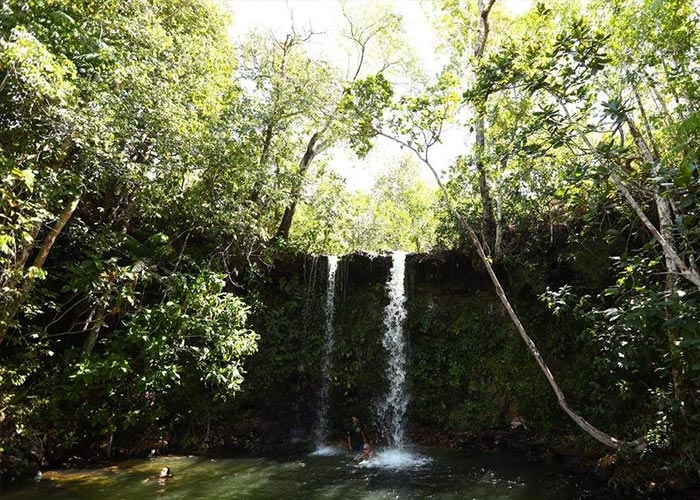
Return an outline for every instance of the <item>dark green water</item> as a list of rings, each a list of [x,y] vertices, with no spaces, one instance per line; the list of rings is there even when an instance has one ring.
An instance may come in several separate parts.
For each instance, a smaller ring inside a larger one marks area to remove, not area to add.
[[[229,459],[212,459],[193,457],[161,457],[155,460],[130,461],[106,468],[86,470],[66,470],[45,473],[42,480],[17,490],[2,492],[1,500],[48,499],[252,499],[393,499],[540,500],[589,500],[605,498],[574,484],[572,479],[554,466],[529,464],[509,455],[495,454],[467,457],[458,451],[437,449],[421,449],[417,451],[428,460],[422,465],[400,469],[386,468],[359,463],[349,456],[305,456],[294,459],[241,458]],[[170,466],[176,477],[163,481],[154,478],[164,465]]]

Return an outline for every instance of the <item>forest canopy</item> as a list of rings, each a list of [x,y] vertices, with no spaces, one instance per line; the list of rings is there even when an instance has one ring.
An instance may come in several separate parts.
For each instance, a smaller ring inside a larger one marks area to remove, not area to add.
[[[141,439],[213,419],[211,405],[232,405],[246,377],[245,360],[253,356],[265,331],[256,331],[250,318],[269,310],[258,291],[280,255],[404,251],[421,253],[482,248],[485,269],[535,269],[553,255],[577,268],[582,279],[535,289],[552,316],[576,318],[584,343],[596,351],[596,368],[610,397],[635,402],[622,426],[601,405],[589,413],[629,440],[641,437],[648,451],[684,470],[697,471],[700,454],[700,323],[698,256],[700,252],[700,14],[694,0],[559,0],[537,3],[518,16],[498,0],[436,0],[423,6],[439,40],[441,71],[431,75],[413,51],[400,13],[389,3],[342,3],[337,33],[346,57],[340,63],[318,52],[316,43],[330,43],[329,35],[291,21],[284,35],[254,29],[238,40],[230,35],[237,18],[222,5],[206,0],[4,0],[0,9],[0,364],[0,453],[19,457],[25,449],[82,449],[103,442],[109,457],[115,435],[129,436],[131,449],[140,451]],[[367,158],[383,144],[398,144],[401,152],[374,168],[372,187],[354,191],[332,165],[336,154]],[[183,445],[207,447],[209,430],[191,428],[180,433]],[[448,133],[460,136],[454,161],[433,153],[447,140]]]

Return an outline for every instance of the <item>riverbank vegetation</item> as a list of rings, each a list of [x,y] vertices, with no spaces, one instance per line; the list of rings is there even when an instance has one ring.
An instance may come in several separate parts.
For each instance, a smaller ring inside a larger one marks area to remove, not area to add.
[[[228,32],[237,19],[213,2],[186,0],[7,0],[0,9],[0,441],[4,481],[42,463],[63,463],[71,457],[127,456],[164,446],[190,450],[214,449],[231,413],[241,422],[265,409],[278,383],[286,388],[276,416],[293,420],[294,402],[314,400],[323,328],[307,324],[315,290],[306,269],[285,269],[301,255],[400,250],[438,255],[448,250],[482,259],[474,268],[485,277],[491,265],[547,363],[578,416],[621,441],[607,441],[619,463],[646,464],[627,484],[644,491],[700,482],[700,276],[697,263],[700,232],[700,13],[694,0],[551,1],[515,17],[500,0],[443,0],[424,4],[438,34],[445,66],[431,75],[413,54],[400,15],[384,4],[343,4],[339,35],[347,55],[341,63],[319,53],[313,42],[325,35],[297,25],[281,36],[253,30],[238,42]],[[436,431],[476,433],[509,425],[508,417],[524,417],[533,432],[574,431],[556,402],[493,293],[481,291],[458,314],[442,293],[424,293],[409,320],[416,339],[411,361],[414,397],[410,414]],[[373,347],[357,350],[381,323],[375,306],[385,300],[379,284],[361,296],[375,302],[363,317],[360,303],[345,304],[347,355],[337,360],[336,404],[344,410],[363,403],[362,391],[379,384],[383,366],[370,367],[352,356],[362,352],[381,363]],[[352,191],[331,164],[341,149],[363,159],[390,141],[402,145],[402,153],[381,166],[369,191]],[[444,163],[434,154],[449,130],[463,136],[456,160]],[[438,186],[421,179],[420,169],[435,172]],[[489,331],[500,343],[472,342]],[[567,364],[578,371],[561,375]]]

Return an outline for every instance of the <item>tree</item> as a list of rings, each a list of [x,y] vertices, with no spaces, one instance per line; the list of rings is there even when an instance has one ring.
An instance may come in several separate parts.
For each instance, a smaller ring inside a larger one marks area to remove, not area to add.
[[[654,123],[670,125],[669,100],[661,95],[659,84],[649,88],[649,100],[654,99],[660,111],[656,121],[650,119],[640,89],[650,81],[635,75],[664,75],[663,65],[669,61],[688,61],[693,59],[685,41],[697,37],[697,23],[690,3],[679,2],[666,11],[658,3],[638,4],[618,2],[608,12],[605,8],[597,30],[584,19],[574,19],[554,36],[531,31],[520,40],[504,44],[480,69],[476,85],[465,95],[480,102],[496,93],[521,93],[538,104],[536,114],[540,129],[548,132],[548,141],[556,148],[567,148],[583,160],[584,177],[612,183],[635,215],[659,246],[665,263],[665,293],[657,294],[654,277],[640,269],[642,262],[654,267],[654,260],[624,257],[627,266],[618,283],[626,283],[625,274],[642,276],[635,307],[608,309],[617,313],[609,315],[623,329],[636,325],[637,337],[647,326],[632,321],[632,317],[645,311],[643,316],[652,322],[654,309],[666,309],[667,322],[663,326],[668,336],[667,350],[676,403],[685,412],[683,373],[688,371],[688,365],[682,362],[678,319],[689,304],[682,304],[675,295],[678,274],[697,288],[698,278],[688,231],[673,220],[684,220],[683,208],[672,199],[680,192],[674,186],[690,187],[692,175],[681,180],[681,170],[662,162],[661,146],[657,142],[662,133],[654,130]],[[681,85],[675,87],[681,110],[692,109],[693,92],[686,88],[683,99],[679,99]],[[554,17],[553,11],[541,4],[536,12],[544,24]],[[657,218],[658,228],[649,215],[646,204],[651,197]],[[621,286],[612,289],[608,295],[629,293]],[[676,82],[691,82],[695,76],[689,72]],[[685,161],[693,163],[694,153],[686,149]],[[627,24],[626,29],[610,30],[616,23]],[[662,64],[658,56],[665,50],[669,50]],[[695,327],[681,320],[680,329]],[[596,101],[604,94],[608,95],[597,108]],[[645,53],[646,40],[653,42]],[[686,207],[694,206],[688,200]]]
[[[299,200],[302,195],[309,169],[314,159],[334,145],[344,140],[362,141],[363,129],[352,124],[358,117],[356,113],[350,113],[346,101],[351,88],[370,72],[380,75],[399,62],[394,60],[397,44],[401,31],[399,17],[384,8],[371,10],[357,16],[344,9],[344,15],[347,22],[347,32],[343,33],[357,52],[351,60],[349,72],[344,79],[339,77],[338,72],[317,61],[312,65],[309,58],[302,68],[307,75],[300,79],[294,76],[286,77],[287,61],[297,57],[304,59],[304,43],[314,36],[313,32],[298,34],[294,29],[283,41],[275,41],[280,56],[264,57],[274,62],[278,60],[281,77],[294,91],[290,94],[283,86],[272,82],[264,87],[271,91],[269,101],[272,105],[272,111],[265,129],[261,159],[267,160],[269,147],[276,134],[287,142],[290,134],[275,130],[279,123],[277,115],[289,120],[286,124],[293,133],[301,131],[299,146],[295,147],[297,163],[286,169],[289,182],[286,206],[274,235],[274,240],[287,240]],[[362,113],[377,114],[377,109],[371,109],[371,101],[363,102]],[[280,99],[292,99],[294,104],[291,108],[280,106]],[[381,59],[374,56],[373,51],[382,55]],[[257,71],[265,78],[265,74],[276,74]],[[317,73],[323,67],[327,73]],[[381,61],[377,68],[377,59]]]
[[[434,246],[436,197],[434,192],[420,179],[418,166],[411,157],[404,156],[396,165],[392,165],[378,176],[371,191],[372,214],[377,232],[374,238],[376,242],[373,249],[382,250],[400,250],[419,253],[428,251]]]
[[[241,92],[232,76],[237,65],[227,31],[227,18],[208,1],[175,0],[82,2],[6,1],[0,19],[0,190],[2,197],[0,232],[0,338],[3,447],[7,451],[23,441],[21,431],[49,434],[67,448],[108,439],[110,453],[113,434],[140,426],[143,433],[169,424],[162,414],[143,419],[154,403],[176,408],[178,402],[151,389],[166,380],[180,401],[197,394],[188,410],[198,412],[216,388],[224,388],[227,396],[236,394],[243,376],[242,362],[255,348],[255,334],[246,327],[247,306],[227,289],[220,273],[227,261],[212,263],[207,253],[222,244],[209,242],[211,220],[205,219],[221,200],[210,197],[214,172],[227,172],[227,187],[249,183],[248,164],[228,165],[244,157],[252,145],[230,131],[245,120],[228,112],[233,103],[241,104]],[[258,215],[250,207],[242,206],[239,219],[215,234],[234,235],[248,243],[258,235],[244,224]],[[60,406],[71,403],[96,427],[79,429]],[[233,188],[224,202],[242,201]],[[172,330],[158,330],[167,319]],[[171,423],[181,417],[173,411]]]
[[[376,133],[387,137],[412,150],[432,172],[442,192],[449,211],[459,223],[478,255],[492,281],[497,295],[501,301],[513,323],[555,393],[559,405],[570,418],[582,429],[595,439],[607,446],[617,449],[629,449],[637,451],[644,449],[645,443],[643,437],[633,441],[624,441],[611,436],[593,426],[569,406],[564,395],[531,338],[527,333],[506,295],[493,269],[489,258],[476,233],[467,219],[454,209],[449,193],[441,181],[437,170],[430,158],[430,148],[439,141],[443,123],[446,117],[445,109],[449,100],[440,97],[440,93],[435,93],[435,89],[429,89],[430,93],[425,94],[430,97],[403,98],[395,105],[393,116],[387,123],[375,123]],[[496,89],[486,78],[476,83],[480,95],[489,95]],[[578,50],[597,52],[587,45]],[[436,90],[441,90],[444,96],[444,90],[439,85]]]
[[[100,209],[104,225],[121,232],[127,232],[141,186],[157,179],[169,182],[202,159],[198,155],[205,137],[203,128],[221,113],[220,99],[232,89],[229,74],[233,62],[213,47],[226,46],[226,36],[209,3],[172,2],[150,5],[104,2],[96,9],[91,2],[62,2],[27,6],[19,0],[8,5],[8,15],[3,16],[3,48],[1,113],[8,121],[2,136],[4,178],[8,187],[8,199],[21,198],[22,202],[5,208],[10,230],[4,237],[9,249],[3,268],[3,297],[0,341],[8,328],[16,326],[15,316],[31,290],[34,277],[41,275],[50,252],[79,205],[89,199],[85,212]],[[30,191],[20,186],[21,179],[32,179]],[[185,92],[180,85],[180,78],[192,79]],[[43,222],[54,222],[51,229],[42,232]],[[36,245],[36,255],[28,271],[27,264]],[[216,40],[209,46],[203,40]]]
[[[318,185],[309,190],[300,206],[297,228],[292,231],[290,242],[308,253],[336,255],[358,251],[382,252],[392,250],[401,250],[413,252],[428,252],[434,245],[436,222],[434,207],[436,201],[435,192],[419,179],[418,167],[410,157],[402,157],[396,164],[391,164],[379,174],[369,192],[348,192],[342,179],[321,177]]]

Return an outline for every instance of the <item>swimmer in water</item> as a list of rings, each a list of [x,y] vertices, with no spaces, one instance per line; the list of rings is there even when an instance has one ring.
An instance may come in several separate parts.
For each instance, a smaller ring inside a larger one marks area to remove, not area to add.
[[[171,470],[169,466],[164,466],[161,470],[157,476],[144,479],[143,482],[145,483],[152,479],[157,479],[158,483],[163,484],[165,480],[175,477]]]
[[[158,479],[165,479],[174,477],[173,473],[172,473],[170,467],[166,466],[162,468],[158,477]]]
[[[369,443],[365,443],[363,446],[361,454],[358,457],[359,460],[368,460],[376,457],[376,453],[375,452],[372,448]]]

